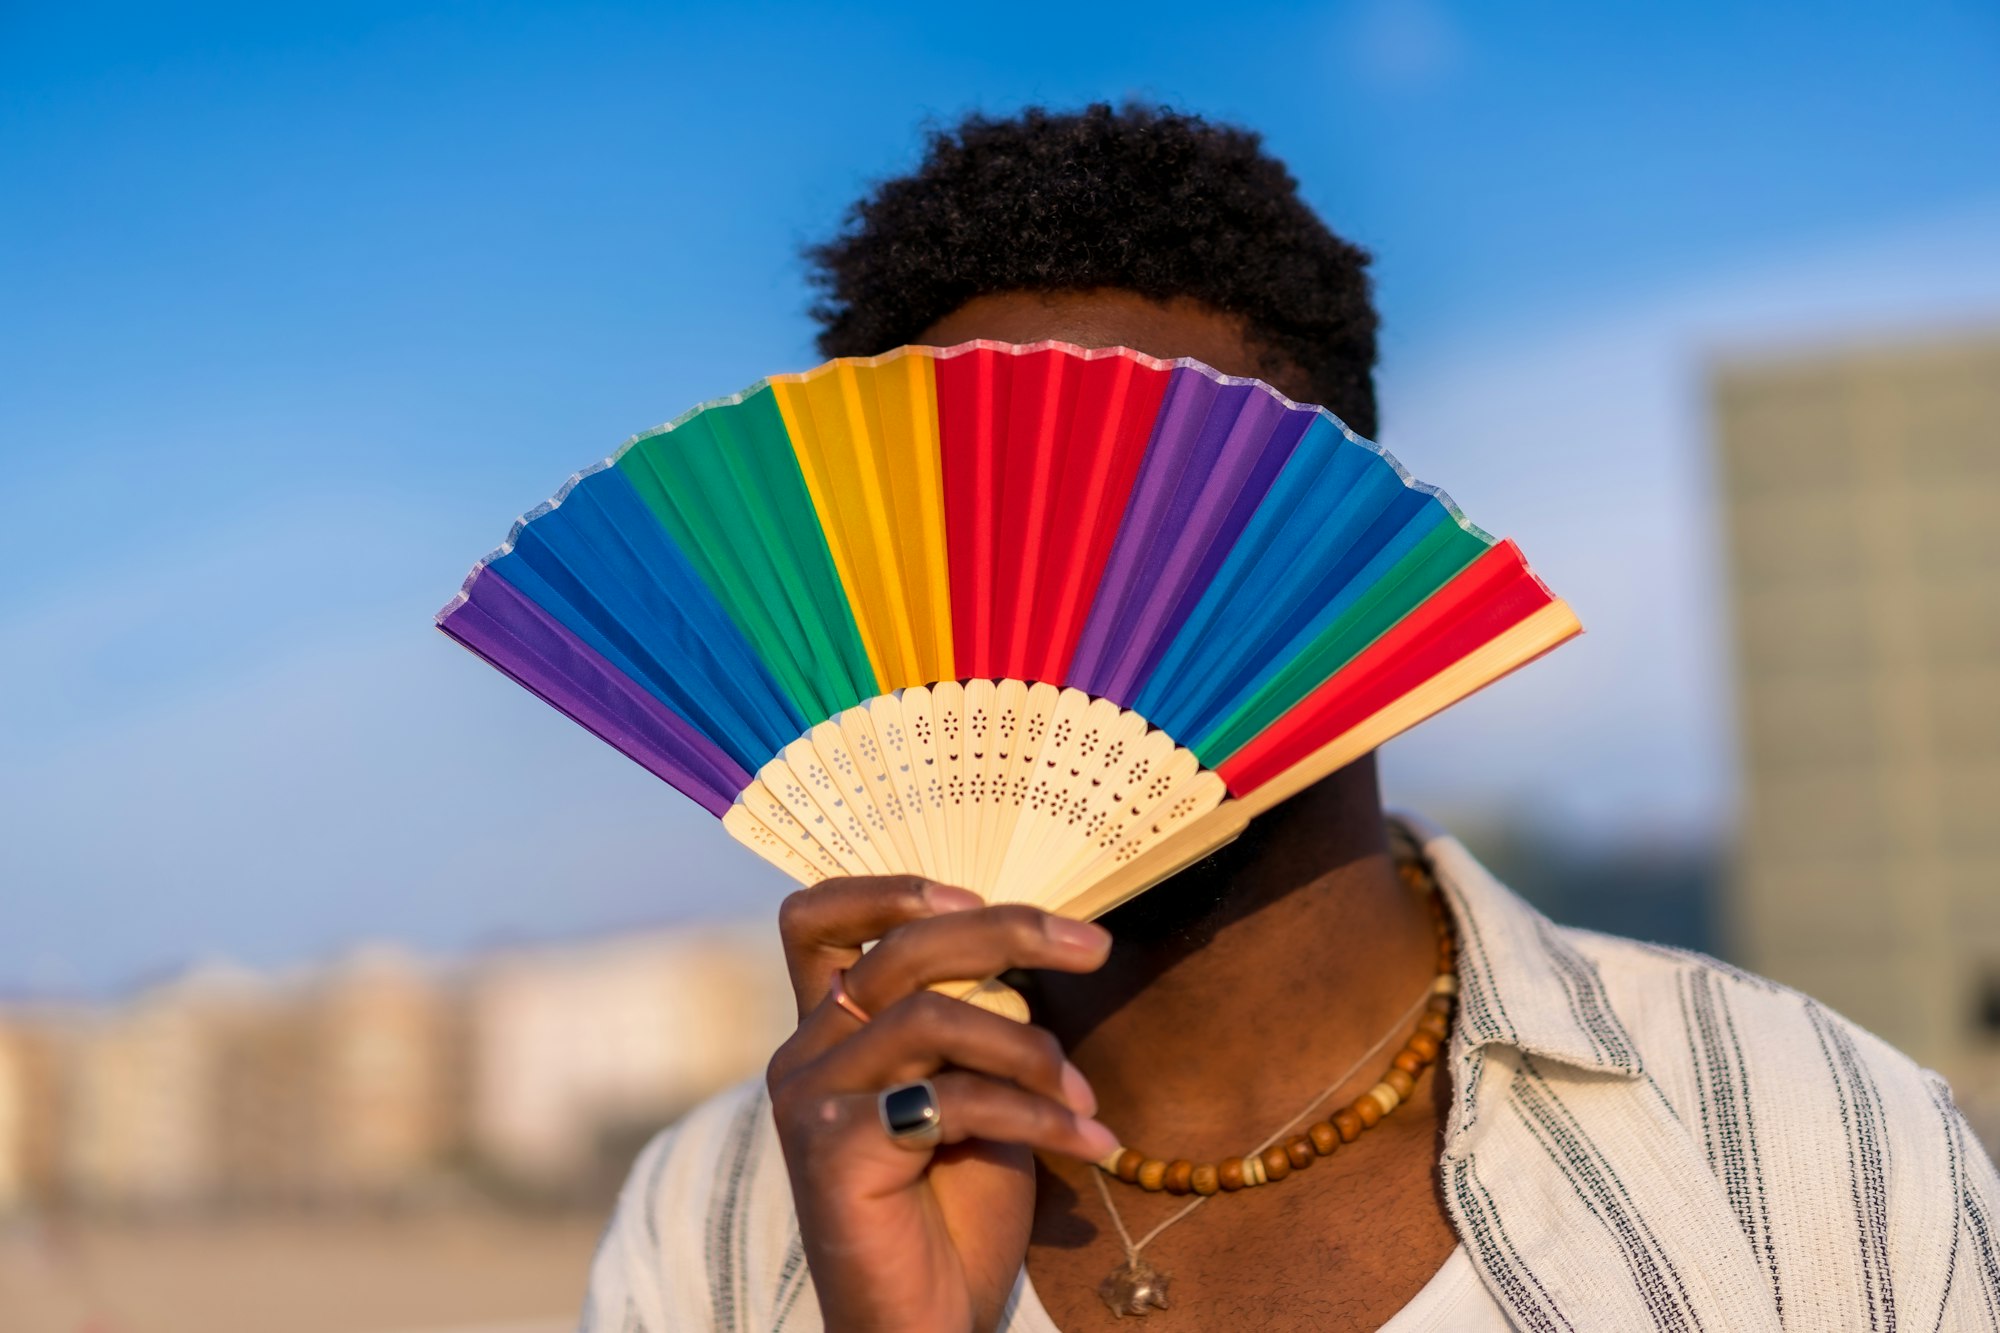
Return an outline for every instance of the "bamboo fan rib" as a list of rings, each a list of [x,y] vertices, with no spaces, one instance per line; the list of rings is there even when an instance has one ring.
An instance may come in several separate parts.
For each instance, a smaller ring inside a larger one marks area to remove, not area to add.
[[[1515,545],[1497,541],[1326,412],[1188,360],[1167,363],[1126,350],[972,343],[950,349],[910,348],[767,381],[637,438],[519,522],[438,617],[440,628],[720,817],[731,834],[796,880],[906,872],[1083,917],[1099,913],[1229,841],[1258,813],[1579,632],[1574,615],[1531,572]]]

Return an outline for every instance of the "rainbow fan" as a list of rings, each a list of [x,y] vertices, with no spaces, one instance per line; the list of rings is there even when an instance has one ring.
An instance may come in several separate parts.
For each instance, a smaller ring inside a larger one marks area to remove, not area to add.
[[[1497,542],[1327,412],[1189,360],[1165,362],[1127,350],[977,342],[946,349],[916,347],[770,379],[636,438],[522,519],[437,618],[445,632],[721,818],[729,832],[796,879],[904,871],[1084,918],[1104,911],[1233,839],[1250,818],[1579,632],[1572,612],[1532,574],[1513,542]]]

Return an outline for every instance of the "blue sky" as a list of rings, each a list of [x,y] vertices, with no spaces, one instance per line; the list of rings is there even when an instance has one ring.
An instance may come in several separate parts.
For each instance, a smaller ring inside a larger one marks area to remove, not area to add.
[[[1336,229],[1373,248],[1384,316],[1384,442],[1491,529],[1516,536],[1593,631],[1575,647],[1390,747],[1392,794],[1438,810],[1501,811],[1599,838],[1727,833],[1733,796],[1724,612],[1707,449],[1704,368],[1730,353],[2000,324],[2000,23],[1990,6],[1496,6],[1366,3],[1066,11],[817,6],[9,6],[0,16],[0,443],[12,500],[0,532],[0,914],[0,989],[110,986],[217,953],[272,965],[386,934],[439,950],[700,913],[767,911],[781,887],[689,806],[433,634],[428,617],[516,514],[631,433],[770,372],[812,364],[797,245],[823,235],[864,183],[913,162],[919,126],[967,111],[1140,95],[1259,126]]]

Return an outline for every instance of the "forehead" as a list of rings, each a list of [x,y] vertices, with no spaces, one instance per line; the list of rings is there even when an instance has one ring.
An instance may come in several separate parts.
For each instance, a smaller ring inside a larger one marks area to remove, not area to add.
[[[927,328],[915,341],[941,347],[979,338],[1020,344],[1052,339],[1087,348],[1123,346],[1163,359],[1191,357],[1229,375],[1263,378],[1294,398],[1310,397],[1296,370],[1273,361],[1245,336],[1242,320],[1195,301],[1156,302],[1123,290],[1065,293],[1007,293],[978,296]]]

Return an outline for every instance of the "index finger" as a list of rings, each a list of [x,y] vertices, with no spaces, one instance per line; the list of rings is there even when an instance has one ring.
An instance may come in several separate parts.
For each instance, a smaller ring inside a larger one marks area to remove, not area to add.
[[[834,970],[853,965],[861,956],[863,945],[908,922],[984,906],[982,898],[967,890],[905,875],[832,878],[788,895],[779,911],[779,925],[784,954],[801,1017],[815,1007],[827,993]]]

